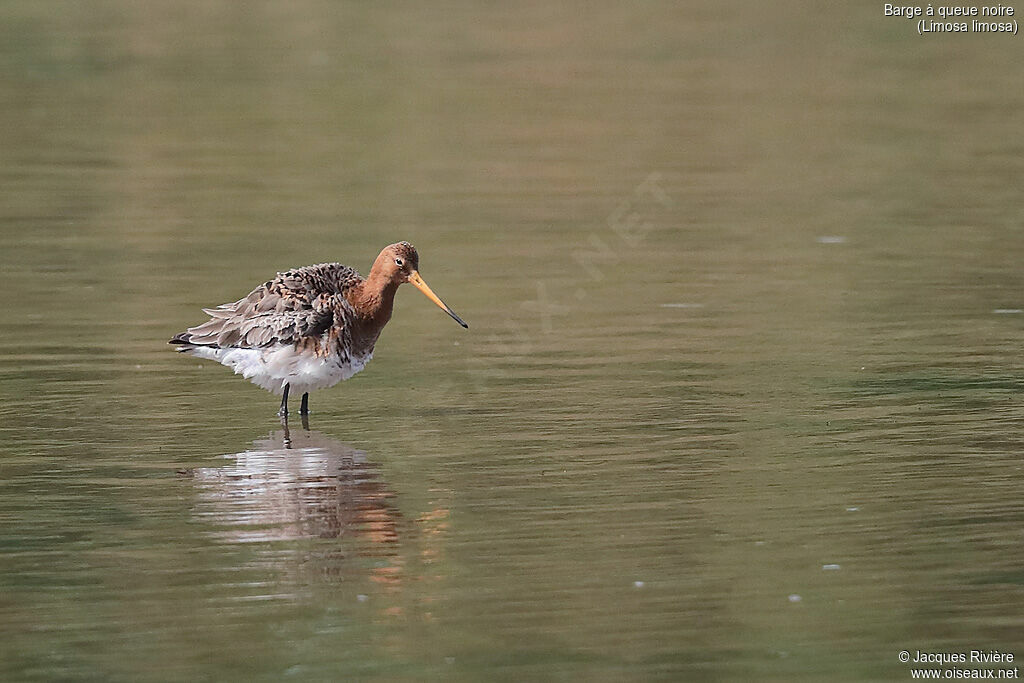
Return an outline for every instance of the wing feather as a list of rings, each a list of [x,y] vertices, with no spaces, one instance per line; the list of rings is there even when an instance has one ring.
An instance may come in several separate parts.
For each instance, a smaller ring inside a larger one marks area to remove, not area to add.
[[[171,343],[219,347],[261,348],[276,344],[296,343],[307,337],[318,337],[333,326],[344,326],[352,310],[344,296],[345,291],[363,281],[355,271],[339,264],[319,264],[281,273],[274,279],[263,284],[238,301],[202,310],[211,318],[175,337]]]

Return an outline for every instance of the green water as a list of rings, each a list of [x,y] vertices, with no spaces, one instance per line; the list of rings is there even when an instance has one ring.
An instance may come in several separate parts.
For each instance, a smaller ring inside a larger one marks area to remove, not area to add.
[[[826,9],[814,3],[472,4],[409,5],[315,2],[12,2],[0,7],[0,680],[302,680],[910,680],[897,652],[998,649],[1024,658],[1024,367],[1019,352],[1024,323],[1024,217],[1018,187],[1024,167],[1024,56],[1014,35],[917,35],[912,22],[883,16],[881,4]],[[370,366],[351,381],[312,396],[309,430],[293,418],[286,436],[274,415],[277,399],[212,363],[174,354],[165,340],[203,318],[199,308],[237,299],[281,269],[333,259],[366,271],[381,246],[405,238],[419,247],[423,277],[471,326],[464,331],[412,288],[404,288]]]

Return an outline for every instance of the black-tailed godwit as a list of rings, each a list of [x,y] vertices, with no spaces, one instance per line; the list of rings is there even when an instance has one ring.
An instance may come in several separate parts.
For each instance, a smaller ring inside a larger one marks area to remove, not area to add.
[[[168,343],[179,346],[179,351],[219,362],[272,393],[282,395],[279,414],[286,417],[289,391],[302,391],[300,414],[308,414],[308,392],[337,384],[359,372],[372,357],[373,348],[384,326],[391,318],[395,293],[400,285],[409,281],[464,328],[469,326],[433,293],[418,273],[418,252],[409,242],[399,242],[385,247],[376,259],[367,278],[363,279],[355,269],[336,263],[312,265],[282,272],[238,301],[203,310],[212,318],[173,337]]]

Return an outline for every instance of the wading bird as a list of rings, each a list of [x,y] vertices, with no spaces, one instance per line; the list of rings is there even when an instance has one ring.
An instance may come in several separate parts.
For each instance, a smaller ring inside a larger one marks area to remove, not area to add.
[[[419,258],[416,249],[406,241],[384,247],[364,280],[355,269],[336,263],[312,265],[282,272],[238,301],[203,310],[211,319],[175,336],[168,342],[180,351],[219,362],[268,391],[282,395],[279,414],[286,418],[289,391],[302,392],[300,414],[308,415],[308,391],[330,387],[362,370],[372,357],[374,345],[392,314],[395,293],[400,285],[409,281],[464,328],[469,326],[433,293],[418,273]]]

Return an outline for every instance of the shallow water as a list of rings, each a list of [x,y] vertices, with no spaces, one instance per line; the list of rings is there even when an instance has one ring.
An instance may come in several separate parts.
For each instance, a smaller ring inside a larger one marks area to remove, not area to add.
[[[4,283],[0,315],[0,678],[15,680],[541,680],[908,680],[897,652],[999,649],[1024,657],[1022,324],[1024,240],[1016,181],[1023,169],[1022,55],[1012,36],[917,36],[910,24],[882,16],[881,8],[738,4],[394,8],[308,1],[240,8],[226,2],[109,3],[6,3],[0,10],[0,259]],[[198,308],[236,299],[280,269],[330,259],[366,269],[381,246],[402,238],[419,246],[423,277],[472,326],[465,332],[411,288],[404,288],[369,368],[342,386],[312,395],[308,430],[294,417],[285,436],[272,397],[218,366],[172,353],[165,340],[202,318]]]

